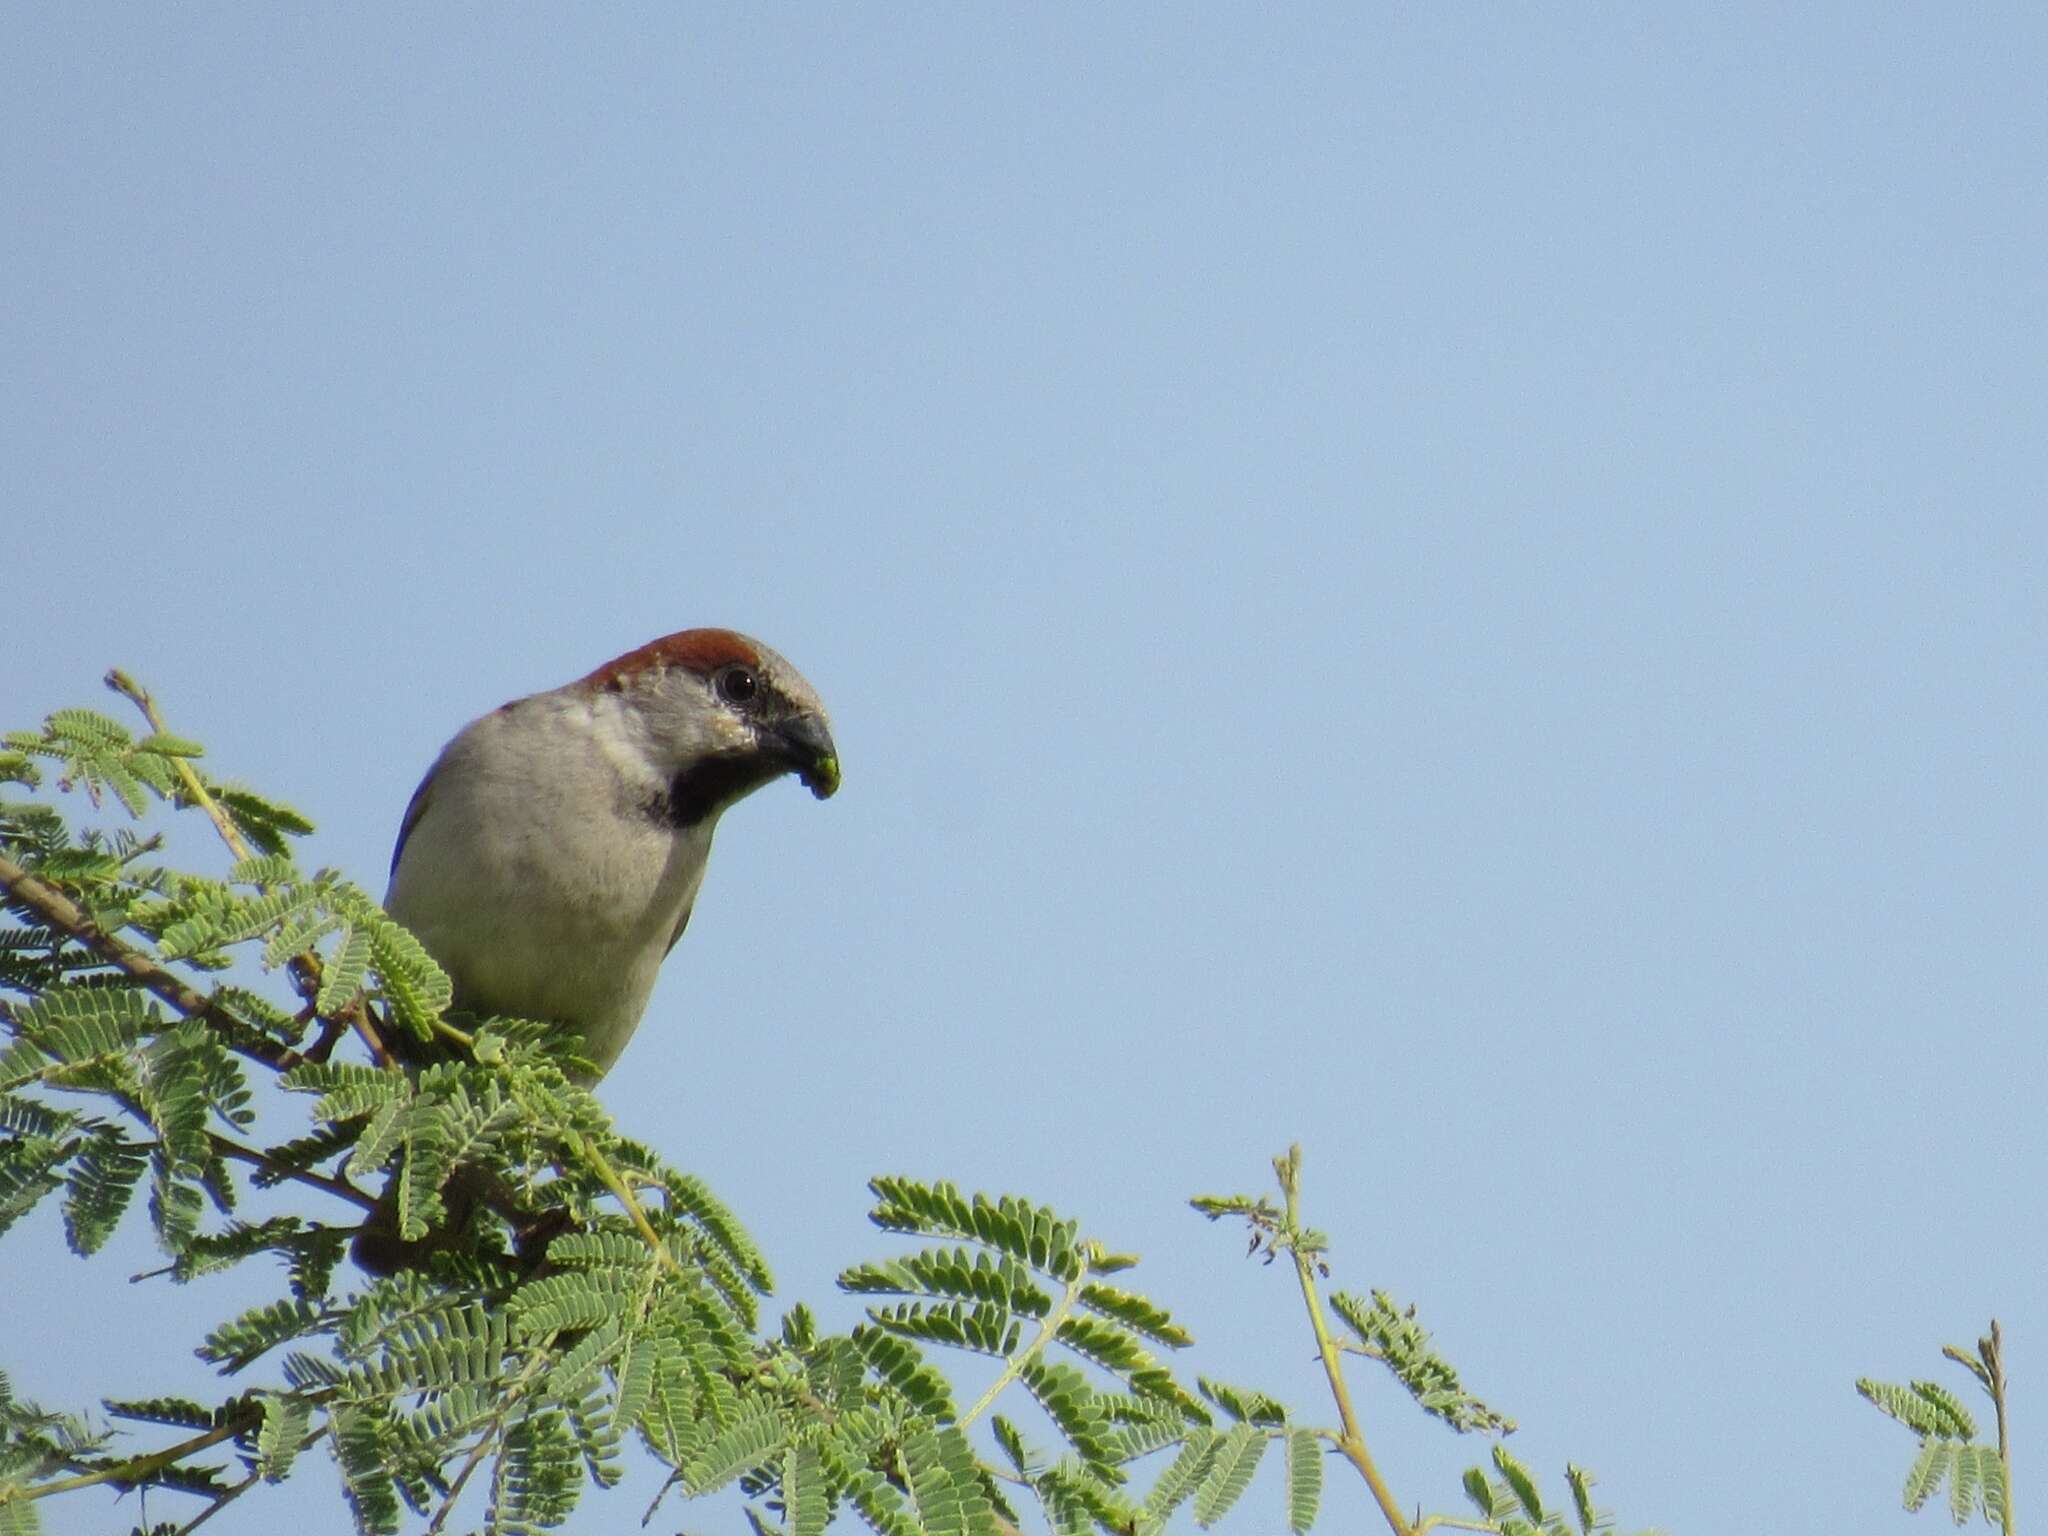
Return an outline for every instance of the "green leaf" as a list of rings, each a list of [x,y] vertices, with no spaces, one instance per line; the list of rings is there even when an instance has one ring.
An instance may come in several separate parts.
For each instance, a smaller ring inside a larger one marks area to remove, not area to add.
[[[263,853],[274,854],[285,851],[285,837],[309,835],[314,829],[313,824],[298,812],[279,802],[265,798],[239,786],[212,784],[209,790],[249,843]]]
[[[1036,1483],[1034,1491],[1038,1494],[1053,1536],[1097,1536],[1093,1513],[1080,1493],[1077,1480],[1063,1475],[1061,1468],[1055,1468]]]
[[[1055,1335],[1057,1341],[1111,1372],[1125,1374],[1155,1366],[1155,1360],[1128,1331],[1098,1319],[1079,1315],[1071,1315],[1061,1321]]]
[[[364,1128],[346,1165],[346,1174],[352,1178],[363,1176],[382,1168],[403,1141],[410,1103],[407,1099],[392,1098],[379,1105]]]
[[[1001,1414],[991,1416],[991,1427],[999,1446],[1019,1477],[1029,1481],[1037,1475],[1042,1466],[1041,1460],[1031,1449],[1013,1423]]]
[[[1582,1536],[1593,1536],[1602,1521],[1592,1502],[1591,1487],[1595,1480],[1590,1472],[1574,1464],[1567,1463],[1566,1476]]]
[[[612,1366],[615,1385],[614,1418],[624,1432],[640,1427],[652,1393],[659,1346],[652,1340],[629,1334]]]
[[[212,1331],[197,1352],[201,1359],[220,1365],[225,1373],[238,1371],[280,1343],[297,1338],[322,1325],[325,1317],[321,1309],[303,1300],[292,1298],[257,1305]]]
[[[903,1258],[853,1266],[837,1277],[841,1289],[858,1294],[891,1294],[960,1299],[986,1303],[1031,1317],[1043,1317],[1051,1308],[1051,1297],[1034,1281],[1025,1266],[1010,1256],[997,1257],[958,1248],[926,1250]]]
[[[1320,1437],[1310,1430],[1298,1429],[1289,1432],[1286,1443],[1288,1480],[1287,1515],[1289,1528],[1299,1536],[1313,1527],[1319,1507],[1323,1483],[1323,1445]]]
[[[1878,1382],[1865,1378],[1857,1381],[1857,1391],[1881,1411],[1903,1423],[1917,1435],[1960,1441],[1972,1440],[1977,1432],[1974,1421],[1958,1400],[1944,1388],[1932,1381],[1916,1381],[1907,1386]]]
[[[1224,1196],[1205,1195],[1192,1197],[1189,1202],[1194,1209],[1213,1220],[1228,1216],[1257,1217],[1268,1221],[1277,1219],[1279,1212],[1268,1197],[1243,1195]]]
[[[279,1483],[287,1477],[310,1424],[311,1404],[301,1397],[265,1393],[261,1399],[263,1419],[257,1438],[257,1469],[268,1483]]]
[[[1401,1309],[1387,1292],[1374,1290],[1369,1300],[1341,1291],[1330,1294],[1331,1307],[1356,1336],[1367,1354],[1381,1361],[1424,1410],[1459,1432],[1512,1433],[1516,1424],[1465,1390],[1452,1366],[1430,1348],[1428,1335],[1415,1320],[1413,1308]]]
[[[262,887],[300,882],[303,878],[297,867],[287,854],[260,855],[239,861],[232,866],[227,878],[230,883]]]
[[[1169,1445],[1179,1446],[1200,1421],[1192,1421],[1181,1403],[1168,1398],[1136,1394],[1104,1394],[1098,1395],[1097,1404],[1114,1427],[1105,1433],[1102,1440],[1115,1463],[1126,1463]]]
[[[1959,1446],[1952,1462],[1950,1489],[1951,1518],[1957,1526],[1965,1525],[1978,1508],[1980,1488],[1981,1464],[1976,1447]]]
[[[328,959],[315,1005],[323,1015],[335,1014],[345,1007],[363,985],[373,954],[372,934],[366,926],[344,925],[340,944]]]
[[[991,1247],[1036,1270],[1069,1282],[1082,1272],[1076,1223],[1061,1220],[1050,1210],[1008,1195],[993,1201],[981,1193],[965,1200],[952,1183],[925,1184],[902,1177],[879,1177],[869,1182],[878,1202],[869,1219],[888,1230],[968,1239]]]
[[[589,1395],[571,1396],[565,1399],[564,1410],[570,1436],[592,1483],[602,1489],[617,1485],[625,1473],[621,1455],[624,1430],[612,1418],[608,1403],[593,1390]]]
[[[969,1308],[956,1302],[944,1304],[905,1303],[893,1309],[870,1309],[869,1316],[876,1325],[899,1336],[967,1349],[1001,1358],[1013,1353],[1019,1341],[1020,1327],[1002,1308],[987,1306]]]
[[[1984,1517],[1992,1525],[2003,1525],[2008,1494],[2004,1464],[1996,1448],[1987,1445],[1975,1447],[1979,1465],[1980,1496]]]
[[[684,1469],[686,1484],[692,1495],[700,1495],[722,1487],[763,1464],[783,1446],[787,1432],[774,1407],[756,1400],[747,1404],[737,1419],[701,1449]]]
[[[519,1536],[558,1525],[573,1511],[583,1486],[582,1462],[565,1413],[552,1407],[538,1407],[513,1421],[504,1436],[503,1449],[493,1482],[493,1500],[486,1514],[487,1527]]]
[[[1544,1522],[1545,1512],[1534,1479],[1524,1466],[1502,1446],[1496,1445],[1493,1452],[1494,1463],[1530,1522],[1539,1526]]]
[[[1047,1361],[1040,1355],[1023,1362],[1017,1378],[1066,1437],[1083,1460],[1107,1467],[1114,1465],[1115,1449],[1104,1439],[1109,1426],[1098,1396],[1080,1371],[1067,1364]]]
[[[550,1274],[525,1283],[512,1298],[512,1311],[522,1338],[537,1339],[558,1331],[592,1328],[621,1314],[637,1286],[633,1277],[606,1273],[579,1272]]]
[[[1285,1405],[1269,1395],[1252,1389],[1236,1387],[1207,1377],[1197,1377],[1197,1383],[1203,1395],[1223,1409],[1230,1417],[1241,1422],[1268,1427],[1285,1426],[1288,1416]]]
[[[16,1012],[20,1034],[62,1063],[77,1067],[125,1057],[144,1036],[163,1030],[164,1015],[153,1001],[130,990],[100,986],[72,986],[49,991]],[[0,1077],[0,1089],[26,1078]]]
[[[279,1080],[287,1090],[322,1094],[310,1113],[317,1120],[341,1121],[367,1114],[387,1102],[411,1097],[414,1088],[404,1072],[349,1062],[337,1063],[305,1063],[288,1071]]]
[[[780,1489],[785,1509],[788,1536],[822,1536],[830,1515],[829,1488],[824,1478],[817,1448],[809,1444],[797,1444],[785,1451],[780,1476]]]
[[[902,1443],[904,1462],[912,1500],[920,1522],[929,1536],[987,1536],[994,1531],[994,1510],[981,1485],[972,1449],[958,1428],[936,1429],[921,1419],[907,1427]]]
[[[104,1405],[109,1413],[119,1418],[186,1429],[209,1430],[222,1422],[225,1409],[206,1406],[187,1398],[163,1396],[155,1398],[128,1400],[105,1400]]]
[[[1181,1348],[1193,1343],[1192,1336],[1173,1322],[1169,1314],[1142,1295],[1105,1285],[1090,1283],[1082,1287],[1079,1300],[1084,1307],[1116,1321],[1157,1342],[1172,1348]]]
[[[194,1235],[182,1247],[171,1272],[179,1283],[228,1267],[258,1253],[279,1252],[294,1256],[301,1250],[304,1224],[300,1217],[281,1215],[255,1225],[233,1220],[221,1231]]]
[[[1238,1500],[1248,1486],[1266,1449],[1267,1438],[1261,1430],[1248,1423],[1239,1423],[1223,1434],[1214,1459],[1195,1497],[1194,1514],[1198,1525],[1206,1529],[1221,1519]]]
[[[865,1361],[918,1412],[938,1420],[949,1422],[958,1417],[946,1378],[928,1364],[916,1346],[880,1328],[863,1326],[852,1331],[851,1340]]]
[[[1937,1432],[1944,1433],[1947,1437],[1967,1441],[1975,1438],[1977,1432],[1974,1420],[1956,1397],[1947,1389],[1932,1381],[1917,1381],[1912,1384],[1912,1391],[1929,1405],[1941,1427]]]
[[[736,1269],[756,1292],[765,1296],[774,1289],[773,1276],[767,1261],[738,1218],[711,1190],[701,1178],[672,1170],[639,1144],[621,1139],[620,1150],[655,1180],[666,1196],[670,1214],[678,1220],[691,1222],[727,1262]]]
[[[858,1514],[878,1536],[924,1536],[921,1526],[899,1492],[873,1468],[828,1442],[820,1451],[834,1483],[845,1488]]]
[[[0,1233],[4,1231],[64,1182],[59,1170],[69,1154],[66,1144],[48,1137],[24,1136],[0,1141]]]
[[[1483,1470],[1477,1467],[1467,1468],[1461,1479],[1463,1490],[1483,1518],[1491,1519],[1495,1517],[1497,1510],[1491,1483]]]
[[[434,1023],[453,1000],[452,980],[410,932],[380,913],[366,925],[370,959],[393,1011],[410,1034],[421,1041],[432,1038]]]
[[[1067,1459],[1038,1479],[1037,1489],[1049,1515],[1063,1529],[1070,1527],[1092,1532],[1091,1526],[1110,1533],[1136,1532],[1146,1519],[1144,1511],[1132,1504],[1093,1467]]]
[[[395,1536],[400,1527],[401,1512],[388,1463],[387,1446],[389,1415],[363,1404],[337,1403],[331,1411],[334,1453],[342,1472],[345,1494],[359,1531],[369,1536]]]
[[[1183,1500],[1206,1479],[1224,1439],[1208,1427],[1198,1427],[1191,1430],[1179,1453],[1156,1480],[1145,1501],[1146,1511],[1155,1525],[1162,1525]]]

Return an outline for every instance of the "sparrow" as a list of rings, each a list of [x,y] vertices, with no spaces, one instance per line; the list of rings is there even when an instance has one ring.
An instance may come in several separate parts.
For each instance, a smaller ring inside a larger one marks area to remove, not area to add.
[[[385,905],[453,979],[456,1007],[475,1016],[504,1015],[552,1023],[575,1031],[594,1079],[611,1070],[641,1021],[661,965],[685,931],[702,884],[718,820],[734,803],[791,772],[822,800],[840,786],[840,766],[825,709],[811,685],[776,651],[728,628],[699,628],[660,637],[559,688],[513,700],[467,725],[445,746],[412,797],[399,828]]]

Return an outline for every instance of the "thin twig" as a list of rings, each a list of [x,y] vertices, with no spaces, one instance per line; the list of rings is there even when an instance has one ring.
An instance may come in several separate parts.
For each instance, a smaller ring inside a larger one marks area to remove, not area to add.
[[[468,1480],[482,1460],[493,1442],[502,1436],[506,1420],[540,1370],[549,1360],[559,1334],[558,1330],[547,1333],[516,1378],[504,1389],[503,1400],[487,1429],[472,1449],[427,1528],[426,1536],[438,1536]]]
[[[241,1481],[228,1488],[214,1498],[203,1511],[177,1530],[174,1536],[189,1536],[211,1519],[221,1510],[240,1496],[261,1479],[261,1473],[251,1472]]]
[[[290,1180],[317,1188],[366,1210],[373,1210],[378,1203],[374,1197],[343,1179],[332,1177],[282,1162],[263,1150],[245,1146],[217,1133],[210,1133],[210,1138],[216,1149],[225,1156],[257,1166],[273,1170]]]
[[[184,1526],[180,1527],[175,1536],[189,1536],[227,1505],[264,1478],[259,1468],[215,1498],[208,1506]],[[297,1450],[302,1453],[332,1432],[327,1424],[302,1437]]]
[[[442,1503],[427,1527],[427,1536],[437,1536],[471,1476],[502,1431],[502,1414],[493,1419],[472,1449],[452,1483]]]
[[[179,778],[187,799],[206,812],[222,839],[240,862],[253,859],[253,852],[227,812],[213,796],[186,757],[167,754],[167,758]],[[109,670],[104,679],[106,686],[134,702],[154,732],[165,735],[169,732],[151,696],[127,674],[117,668]]]

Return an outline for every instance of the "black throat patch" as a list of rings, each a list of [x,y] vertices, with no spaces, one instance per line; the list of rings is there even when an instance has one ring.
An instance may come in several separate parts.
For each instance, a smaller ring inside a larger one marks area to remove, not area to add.
[[[654,808],[658,818],[679,829],[701,825],[740,798],[778,776],[782,769],[757,753],[712,755],[675,774],[664,800]]]

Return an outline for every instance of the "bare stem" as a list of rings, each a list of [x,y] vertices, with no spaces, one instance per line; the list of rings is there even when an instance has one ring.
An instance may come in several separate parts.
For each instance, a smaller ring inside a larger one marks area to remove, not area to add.
[[[1993,1400],[1998,1434],[1998,1451],[2005,1485],[2002,1512],[2003,1536],[2015,1536],[2016,1530],[2006,1391],[2006,1377],[2003,1363],[2002,1332],[1995,1317],[1991,1322],[1988,1336],[1979,1342],[1979,1350],[1989,1377],[1990,1391]]]
[[[619,1200],[642,1237],[662,1266],[680,1274],[684,1273],[683,1267],[654,1228],[644,1209],[623,1178],[589,1137],[578,1137],[578,1150],[610,1192]]]
[[[1029,1362],[1043,1352],[1078,1301],[1088,1273],[1085,1265],[1080,1273],[1067,1283],[1063,1294],[1042,1320],[1035,1336],[1027,1346],[1007,1360],[1001,1372],[958,1423],[963,1431],[989,1409],[1008,1385],[1017,1379]]]
[[[1415,1536],[1415,1531],[1403,1513],[1371,1457],[1356,1416],[1342,1369],[1342,1351],[1329,1330],[1316,1281],[1314,1256],[1295,1246],[1290,1251],[1321,1361],[1343,1426],[1336,1442],[1340,1451],[1365,1480],[1394,1536]],[[1301,1150],[1298,1144],[1273,1162],[1285,1197],[1287,1231],[1292,1235],[1300,1232],[1298,1205]]]

